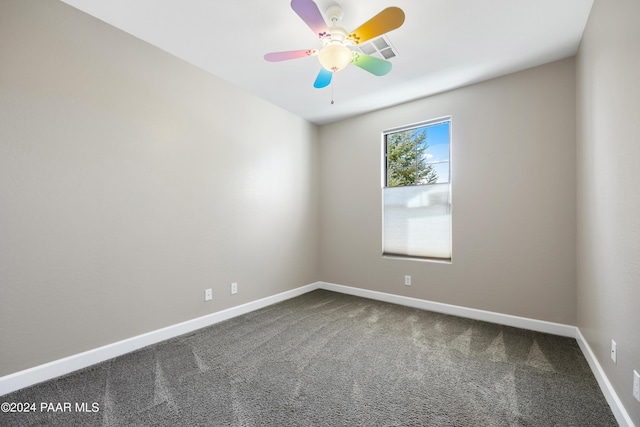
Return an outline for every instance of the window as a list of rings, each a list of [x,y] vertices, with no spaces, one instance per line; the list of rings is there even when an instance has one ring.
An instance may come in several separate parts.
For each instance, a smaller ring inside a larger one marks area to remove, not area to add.
[[[384,156],[383,187],[383,255],[390,256],[410,257],[451,261],[451,207],[450,152],[451,118],[445,118],[383,132]]]

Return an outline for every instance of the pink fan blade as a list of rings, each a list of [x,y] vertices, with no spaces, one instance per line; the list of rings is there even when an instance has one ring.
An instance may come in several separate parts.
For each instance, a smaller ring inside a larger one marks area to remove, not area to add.
[[[321,39],[329,35],[329,30],[322,15],[317,6],[312,0],[291,0],[291,6],[292,8],[317,36]]]
[[[319,51],[316,49],[309,49],[305,50],[287,51],[269,53],[264,55],[264,59],[271,62],[276,62],[317,55]]]

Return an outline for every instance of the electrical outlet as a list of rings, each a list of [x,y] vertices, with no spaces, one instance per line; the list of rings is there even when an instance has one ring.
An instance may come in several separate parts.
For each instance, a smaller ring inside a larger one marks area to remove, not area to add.
[[[633,394],[634,398],[640,402],[640,374],[636,371],[634,369],[633,374]]]
[[[237,283],[236,282],[232,282],[234,283],[231,283],[231,294],[236,294],[238,291],[237,287]]]
[[[405,275],[405,279],[404,284],[407,286],[411,286],[411,276],[409,275]]]
[[[611,358],[615,365],[616,363],[617,365],[617,344],[613,339],[611,342]]]
[[[205,290],[205,301],[209,301],[212,300],[212,289],[210,288]]]

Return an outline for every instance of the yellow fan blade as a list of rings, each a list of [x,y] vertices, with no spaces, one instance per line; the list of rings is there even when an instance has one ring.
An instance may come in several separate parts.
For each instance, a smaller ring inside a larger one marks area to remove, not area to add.
[[[386,33],[399,27],[403,24],[405,17],[404,12],[399,7],[390,7],[385,9],[360,26],[348,35],[347,39],[352,41],[355,45]]]

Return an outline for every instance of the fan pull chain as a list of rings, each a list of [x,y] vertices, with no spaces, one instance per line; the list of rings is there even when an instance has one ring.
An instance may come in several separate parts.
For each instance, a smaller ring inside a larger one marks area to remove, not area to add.
[[[331,105],[335,104],[334,103],[334,80],[336,79],[332,79],[331,84]]]

